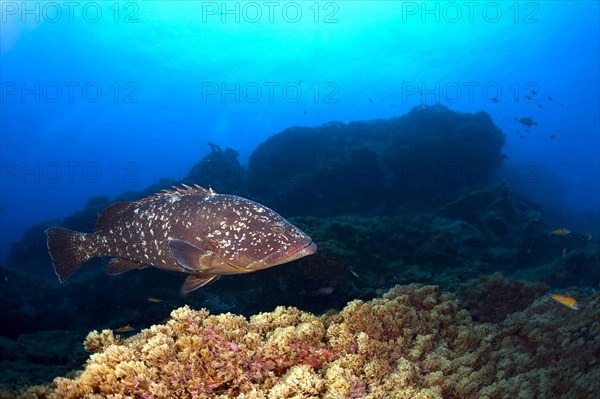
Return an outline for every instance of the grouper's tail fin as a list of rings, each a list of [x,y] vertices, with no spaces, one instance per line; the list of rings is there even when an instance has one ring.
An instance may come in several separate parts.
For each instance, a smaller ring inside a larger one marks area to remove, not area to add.
[[[46,230],[47,238],[47,245],[53,264],[55,271],[61,282],[63,282],[74,273],[88,260],[96,256],[90,248],[89,234],[82,233],[59,227],[54,227]]]

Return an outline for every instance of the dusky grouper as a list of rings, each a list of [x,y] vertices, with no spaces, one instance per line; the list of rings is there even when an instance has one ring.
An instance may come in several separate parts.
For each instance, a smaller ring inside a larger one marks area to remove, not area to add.
[[[219,194],[196,185],[192,187],[185,185],[132,202],[118,202],[105,209],[96,222],[93,233],[83,233],[57,227],[46,230],[48,247],[56,273],[63,282],[90,259],[98,257],[112,257],[108,267],[108,274],[118,274],[135,269],[141,269],[151,266],[162,270],[183,272],[189,274],[180,291],[185,294],[216,280],[222,275],[247,273],[286,263],[315,253],[317,247],[310,237],[272,210],[258,203],[238,196]]]

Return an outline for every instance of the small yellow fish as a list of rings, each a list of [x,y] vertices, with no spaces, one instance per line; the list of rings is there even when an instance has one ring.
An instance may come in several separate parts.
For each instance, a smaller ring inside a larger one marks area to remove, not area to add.
[[[566,228],[561,228],[554,230],[549,234],[556,235],[567,235],[571,233],[571,231]]]
[[[129,325],[125,325],[127,326],[120,327],[113,330],[115,332],[120,333],[124,333],[129,332],[134,330],[134,328]]]
[[[150,297],[146,299],[149,300],[147,301],[154,303],[158,303],[163,302],[163,300],[159,298],[155,297]]]
[[[579,310],[580,308],[577,302],[574,298],[557,294],[549,294],[550,297],[556,301],[573,310]]]

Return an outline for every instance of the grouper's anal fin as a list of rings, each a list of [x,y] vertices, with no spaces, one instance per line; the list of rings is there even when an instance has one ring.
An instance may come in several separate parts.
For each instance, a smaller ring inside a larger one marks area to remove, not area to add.
[[[180,291],[183,296],[197,289],[215,281],[219,279],[220,275],[189,275],[182,286]]]
[[[128,271],[133,270],[143,269],[149,266],[144,264],[134,261],[122,258],[112,258],[108,265],[107,272],[110,275],[116,275],[124,273]]]

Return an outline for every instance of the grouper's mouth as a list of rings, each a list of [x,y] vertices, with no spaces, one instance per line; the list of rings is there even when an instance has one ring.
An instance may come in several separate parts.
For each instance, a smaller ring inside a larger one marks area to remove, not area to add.
[[[297,259],[306,256],[311,255],[317,252],[317,244],[311,241],[310,244],[307,245],[299,249],[296,253],[292,254],[292,257],[296,257],[295,258],[291,260]]]
[[[295,247],[290,248],[285,252],[281,256],[280,260],[271,265],[273,266],[278,265],[296,260],[306,256],[314,254],[316,252],[317,248],[316,244],[312,240],[307,244],[299,249],[293,248]]]

